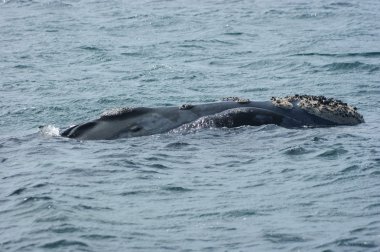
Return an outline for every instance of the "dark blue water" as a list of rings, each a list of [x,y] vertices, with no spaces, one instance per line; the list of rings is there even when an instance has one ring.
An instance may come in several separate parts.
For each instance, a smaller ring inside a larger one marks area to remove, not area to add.
[[[77,0],[51,1],[3,0],[0,7],[0,251],[310,251],[380,251],[380,45],[380,1],[247,1],[175,1]],[[334,97],[355,105],[364,116],[367,123],[351,127],[291,130],[272,125],[229,129],[207,129],[109,141],[77,141],[57,137],[57,131],[70,125],[95,118],[103,111],[110,108],[128,106],[157,106],[216,101],[226,96],[239,96],[255,100],[262,100],[295,93],[304,93]]]

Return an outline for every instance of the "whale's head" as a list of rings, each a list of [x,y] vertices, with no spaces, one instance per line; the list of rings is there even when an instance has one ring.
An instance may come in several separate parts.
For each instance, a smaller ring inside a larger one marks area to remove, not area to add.
[[[363,117],[357,110],[357,108],[341,101],[331,98],[327,98],[323,96],[301,95],[297,95],[291,96],[287,96],[283,98],[272,97],[272,102],[275,106],[280,107],[286,109],[291,109],[295,107],[295,106],[311,114],[333,123],[337,125],[356,125],[365,122]]]

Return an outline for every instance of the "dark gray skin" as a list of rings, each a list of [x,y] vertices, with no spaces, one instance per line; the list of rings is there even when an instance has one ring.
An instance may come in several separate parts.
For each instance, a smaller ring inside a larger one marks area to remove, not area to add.
[[[327,120],[309,113],[298,107],[296,103],[293,103],[293,109],[288,109],[275,106],[269,101],[261,102],[248,101],[240,103],[233,101],[220,102],[196,105],[183,109],[176,107],[166,107],[150,108],[140,107],[124,113],[100,118],[89,122],[71,127],[62,132],[60,136],[84,140],[89,140],[112,139],[133,137],[165,133],[180,127],[188,128],[195,127],[194,125],[198,123],[207,123],[213,127],[237,127],[245,125],[256,126],[267,124],[273,124],[287,128],[310,127],[325,127],[339,125],[341,124]]]

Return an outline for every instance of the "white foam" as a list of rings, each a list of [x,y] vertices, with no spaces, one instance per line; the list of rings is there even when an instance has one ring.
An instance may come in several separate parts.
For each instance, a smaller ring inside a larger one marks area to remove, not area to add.
[[[47,126],[42,126],[39,128],[39,132],[42,136],[47,137],[54,137],[59,136],[59,128],[52,125],[45,125]]]

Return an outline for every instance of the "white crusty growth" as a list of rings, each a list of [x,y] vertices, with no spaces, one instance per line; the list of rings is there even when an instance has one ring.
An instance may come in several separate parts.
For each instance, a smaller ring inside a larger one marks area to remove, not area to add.
[[[110,118],[132,112],[136,109],[134,108],[129,107],[125,107],[123,108],[116,108],[110,109],[104,112],[100,115],[100,118]]]
[[[283,98],[272,97],[271,101],[275,106],[286,109],[292,109],[294,105],[298,105],[302,109],[309,113],[338,124],[344,124],[353,125],[364,122],[363,116],[357,112],[357,108],[347,104],[339,100],[336,100],[332,98],[327,98],[323,96],[299,95],[292,96],[287,96]]]

